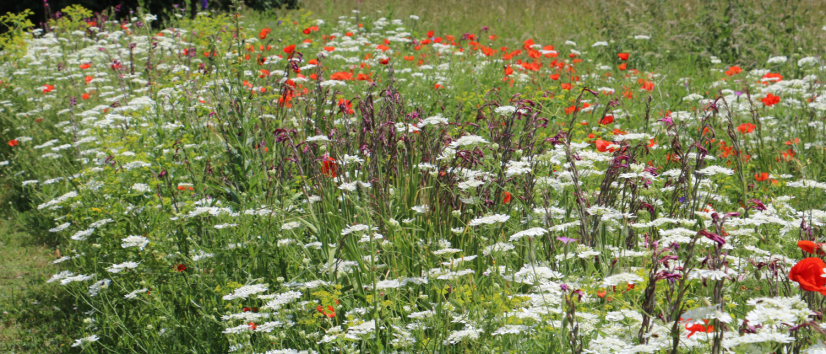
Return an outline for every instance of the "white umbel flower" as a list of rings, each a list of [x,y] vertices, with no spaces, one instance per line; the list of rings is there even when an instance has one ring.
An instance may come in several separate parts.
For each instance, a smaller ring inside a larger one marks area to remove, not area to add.
[[[228,301],[242,298],[247,299],[251,295],[252,295],[264,292],[268,290],[268,284],[255,284],[253,285],[249,285],[243,286],[237,289],[233,293],[223,296],[222,299]]]
[[[511,235],[508,241],[513,242],[527,236],[530,237],[536,237],[544,235],[548,232],[545,228],[536,227],[530,229],[521,231]]]
[[[503,223],[510,219],[510,216],[502,214],[494,214],[494,215],[477,218],[470,221],[469,225],[472,226],[484,225],[486,224]]]
[[[717,305],[692,309],[683,313],[682,317],[688,325],[699,324],[704,324],[706,320],[710,320],[717,319],[724,323],[729,323],[734,319],[729,314],[722,312],[720,304]]]
[[[634,284],[639,283],[643,281],[643,279],[637,275],[632,273],[620,273],[605,278],[600,286],[609,287],[616,286],[622,284]]]

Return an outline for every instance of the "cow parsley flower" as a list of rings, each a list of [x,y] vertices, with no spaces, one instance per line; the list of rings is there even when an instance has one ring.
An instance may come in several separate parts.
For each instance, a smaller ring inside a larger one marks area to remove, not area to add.
[[[223,296],[222,300],[228,301],[237,299],[241,298],[246,299],[251,295],[252,295],[264,292],[268,290],[268,284],[255,284],[251,285],[243,286],[235,290],[233,293]]]
[[[72,240],[79,241],[84,241],[96,230],[94,229],[89,229],[85,230],[82,230],[77,232],[72,236],[71,237]]]
[[[616,286],[622,284],[635,284],[639,283],[643,281],[643,279],[637,275],[632,273],[621,273],[619,274],[613,275],[605,278],[601,284],[601,286],[605,287],[609,287]]]
[[[64,223],[54,228],[49,229],[49,231],[53,233],[62,231],[69,227],[72,224],[68,223]]]
[[[497,242],[496,244],[486,247],[483,251],[483,255],[488,256],[495,253],[501,253],[509,251],[515,249],[515,246],[509,243],[501,242]]]
[[[685,312],[680,317],[686,321],[687,325],[699,324],[703,324],[708,320],[717,319],[724,323],[730,323],[733,319],[729,314],[722,312],[720,304],[712,306],[695,308]]]
[[[295,301],[304,295],[299,291],[288,291],[280,294],[262,295],[258,295],[258,298],[264,300],[270,300],[264,305],[263,309],[270,309],[274,311],[280,310],[284,306]]]
[[[484,333],[483,329],[477,329],[472,326],[468,325],[465,329],[455,331],[451,331],[447,339],[443,341],[443,345],[447,345],[451,344],[454,345],[464,340],[475,340],[479,338],[479,334]]]
[[[545,228],[536,227],[530,229],[521,231],[511,235],[508,241],[513,242],[518,240],[526,236],[531,237],[536,237],[544,235],[548,232]]]
[[[510,219],[510,216],[501,214],[494,214],[494,215],[476,218],[470,221],[469,226],[475,226],[489,224],[499,223],[503,223]]]
[[[506,334],[520,334],[520,333],[524,334],[528,332],[530,328],[524,325],[506,325],[499,328],[492,333],[491,332],[491,336],[494,336]]]
[[[113,273],[119,273],[124,270],[129,269],[134,269],[141,263],[139,262],[134,262],[128,261],[118,264],[114,264],[108,268],[107,269],[108,272]]]
[[[122,239],[122,248],[137,247],[141,250],[143,250],[147,244],[148,246],[149,241],[146,237],[133,235]]]
[[[479,136],[473,135],[465,135],[456,140],[450,144],[450,147],[454,149],[464,146],[473,145],[483,144],[487,144],[489,142],[483,138]]]

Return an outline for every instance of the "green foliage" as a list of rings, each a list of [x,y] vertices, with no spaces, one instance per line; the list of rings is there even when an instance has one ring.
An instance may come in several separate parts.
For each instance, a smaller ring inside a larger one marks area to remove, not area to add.
[[[27,18],[33,13],[29,9],[17,14],[10,13],[0,16],[0,24],[8,29],[5,33],[0,33],[0,47],[3,51],[2,60],[13,60],[23,55],[26,50],[26,43],[24,39],[26,38],[25,30],[35,25]]]

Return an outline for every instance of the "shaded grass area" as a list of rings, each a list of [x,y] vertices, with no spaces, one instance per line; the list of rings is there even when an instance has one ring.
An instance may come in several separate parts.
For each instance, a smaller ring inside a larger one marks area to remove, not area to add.
[[[46,280],[55,272],[55,267],[50,263],[57,257],[53,250],[38,242],[37,238],[20,227],[14,220],[7,217],[0,221],[0,353],[54,353],[69,352],[74,337],[72,334],[81,328],[79,322],[83,315],[75,311],[72,298],[57,284],[47,284]]]

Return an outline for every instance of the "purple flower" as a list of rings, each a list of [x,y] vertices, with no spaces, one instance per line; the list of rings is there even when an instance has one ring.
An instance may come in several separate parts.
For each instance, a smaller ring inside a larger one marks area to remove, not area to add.
[[[564,243],[565,244],[567,244],[574,241],[577,241],[577,239],[565,237],[557,237],[556,239]]]
[[[676,260],[680,258],[676,255],[667,255],[657,262],[660,263],[667,262],[671,260]]]
[[[754,204],[749,206],[749,208],[751,208],[755,209],[759,211],[763,211],[767,210],[767,209],[763,202],[757,199],[752,199],[748,202],[751,204]]]
[[[699,234],[709,239],[718,244],[718,247],[720,247],[726,243],[726,242],[723,238],[716,234],[703,229],[703,230],[699,231]]]
[[[201,3],[202,9],[205,10],[208,8],[208,0],[202,0]]]
[[[569,287],[565,284],[560,284],[561,289],[564,291],[568,291],[569,289]]]
[[[584,294],[583,294],[582,290],[578,289],[579,290],[573,291],[573,295],[574,294],[578,295],[578,299],[581,301],[582,298]]]
[[[665,279],[666,280],[671,284],[675,284],[674,283],[681,278],[681,275],[676,273],[670,273],[666,271],[662,271],[656,275],[656,279],[659,280]]]

